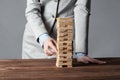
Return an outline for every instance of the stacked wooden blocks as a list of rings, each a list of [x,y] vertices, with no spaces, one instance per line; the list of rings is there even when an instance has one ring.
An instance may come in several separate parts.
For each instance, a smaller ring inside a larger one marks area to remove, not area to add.
[[[57,67],[72,67],[72,51],[73,53],[72,47],[73,35],[72,30],[73,32],[73,25],[72,27],[73,23],[71,22],[73,22],[72,18],[57,18],[57,46],[58,50],[56,64]]]

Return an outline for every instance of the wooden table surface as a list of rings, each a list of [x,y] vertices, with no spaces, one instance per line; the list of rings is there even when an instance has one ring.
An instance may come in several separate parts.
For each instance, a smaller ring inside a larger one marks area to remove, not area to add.
[[[72,68],[56,68],[55,63],[55,59],[51,59],[45,60],[46,59],[34,60],[0,60],[0,80],[120,80],[120,58],[101,58],[99,59],[107,61],[107,64],[102,65],[92,64],[85,64],[77,63],[75,59],[73,62],[74,62],[74,67]]]

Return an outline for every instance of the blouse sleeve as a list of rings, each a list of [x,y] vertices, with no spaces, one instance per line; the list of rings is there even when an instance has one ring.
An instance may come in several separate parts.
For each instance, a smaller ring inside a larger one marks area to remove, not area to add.
[[[88,21],[88,19],[89,11],[87,7],[88,0],[77,0],[76,5],[75,3],[74,13],[75,27],[75,47],[74,45],[75,49],[74,51],[76,52],[80,52],[87,53],[87,29],[88,25],[87,27]]]
[[[29,28],[30,27],[31,28],[36,39],[36,41],[39,37],[41,35],[45,33],[47,33],[47,31],[44,24],[42,19],[41,16],[41,5],[39,1],[40,0],[27,0],[27,6],[25,14],[28,24],[30,24]]]

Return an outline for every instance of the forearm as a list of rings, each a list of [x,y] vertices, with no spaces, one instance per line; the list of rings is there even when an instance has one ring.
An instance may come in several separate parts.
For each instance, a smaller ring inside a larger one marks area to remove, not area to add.
[[[31,26],[29,26],[33,32],[36,39],[38,39],[39,36],[45,33],[47,33],[47,31],[44,24],[42,19],[41,16],[41,6],[40,2],[39,2],[36,0],[27,0],[27,6],[25,14],[27,20],[29,25]]]
[[[87,1],[89,0],[77,0],[76,5],[74,9],[74,14],[75,28],[75,43],[74,41],[75,45],[75,52],[80,52],[87,53],[87,43],[88,45],[87,41],[88,37],[87,36],[88,22],[88,16],[89,12],[86,6],[87,5]]]

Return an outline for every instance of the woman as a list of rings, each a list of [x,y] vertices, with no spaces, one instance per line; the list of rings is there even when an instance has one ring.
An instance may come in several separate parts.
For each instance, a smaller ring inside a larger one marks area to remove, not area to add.
[[[89,15],[90,11],[88,7],[89,3],[89,0],[27,0],[27,4],[26,13],[27,22],[24,34],[23,41],[23,45],[22,58],[25,59],[40,59],[45,58],[43,59],[50,58],[54,58],[57,51],[56,44],[56,18],[61,17],[65,18],[69,17],[73,18],[74,26],[74,31],[75,35],[74,42],[74,47],[75,47],[73,56],[75,59],[76,57],[79,62],[88,63],[90,62],[95,63],[102,64],[106,62],[95,59],[91,58],[88,56],[87,55],[87,32]],[[52,52],[51,50],[52,48]]]

